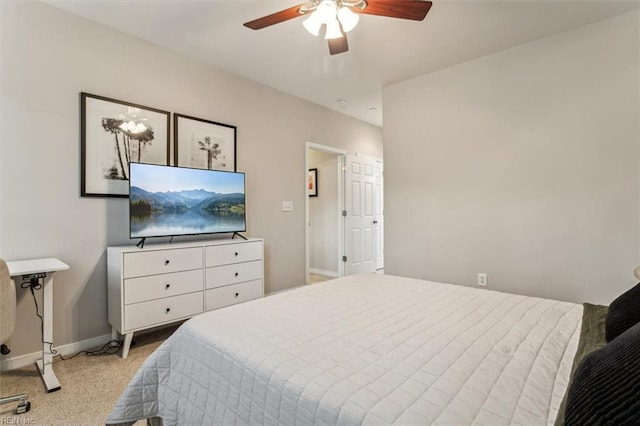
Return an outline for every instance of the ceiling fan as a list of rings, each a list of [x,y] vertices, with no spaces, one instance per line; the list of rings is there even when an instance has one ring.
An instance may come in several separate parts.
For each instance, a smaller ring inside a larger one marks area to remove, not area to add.
[[[352,30],[357,25],[359,18],[358,14],[365,14],[421,21],[425,18],[432,5],[432,1],[414,0],[310,0],[309,3],[297,5],[243,24],[250,29],[257,30],[292,19],[305,15],[310,15],[303,23],[304,27],[313,35],[318,36],[324,25],[325,30],[324,36],[328,41],[329,50],[331,55],[342,53],[348,51],[348,46],[346,33]]]

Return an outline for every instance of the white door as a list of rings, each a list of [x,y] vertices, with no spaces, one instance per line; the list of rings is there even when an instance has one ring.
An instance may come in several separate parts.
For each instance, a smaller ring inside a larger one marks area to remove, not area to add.
[[[376,159],[364,156],[347,155],[345,175],[345,195],[347,236],[346,241],[346,274],[375,272],[377,267],[376,261],[378,253],[382,254],[382,247],[378,250],[377,246],[381,244],[382,223],[377,217],[377,212],[382,213],[382,206],[381,197],[382,187],[376,190],[376,169],[379,165]]]

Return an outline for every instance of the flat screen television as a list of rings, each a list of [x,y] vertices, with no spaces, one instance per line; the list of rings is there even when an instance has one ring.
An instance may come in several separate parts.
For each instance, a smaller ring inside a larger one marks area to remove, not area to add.
[[[140,238],[205,234],[246,232],[245,198],[245,173],[137,163],[130,163],[129,186],[129,212],[130,238]]]

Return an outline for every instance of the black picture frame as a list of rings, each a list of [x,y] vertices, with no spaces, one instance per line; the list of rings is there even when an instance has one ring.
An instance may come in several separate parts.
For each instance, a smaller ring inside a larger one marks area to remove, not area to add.
[[[237,126],[181,114],[174,113],[174,165],[178,166],[235,172],[237,165],[236,145],[237,141]]]
[[[313,169],[309,169],[307,183],[308,196],[311,197],[317,197],[318,195],[318,187],[317,172],[317,168],[311,168]]]
[[[129,161],[155,164],[168,165],[170,160],[170,112],[117,99],[80,92],[81,128],[81,197],[118,197],[125,198],[129,197],[128,174]],[[144,125],[143,131],[133,125]],[[134,123],[129,128],[125,124],[130,122]]]

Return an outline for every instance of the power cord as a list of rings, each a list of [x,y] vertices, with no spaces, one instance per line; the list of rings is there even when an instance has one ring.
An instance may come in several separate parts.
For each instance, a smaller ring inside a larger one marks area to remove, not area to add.
[[[113,355],[118,353],[121,348],[121,342],[117,340],[111,340],[103,345],[103,346],[95,350],[87,350],[78,352],[70,356],[65,357],[60,354],[55,355],[64,361],[71,359],[81,354],[86,354],[86,356],[94,356]]]
[[[35,276],[31,276],[28,280],[21,282],[21,288],[25,289],[29,289],[32,295],[35,304],[36,314],[40,320],[41,324],[41,340],[43,344],[49,344],[49,352],[54,355],[57,354],[57,351],[53,349],[53,342],[44,342],[44,321],[43,317],[40,312],[37,300],[35,294],[35,290],[40,290],[43,286],[40,282],[39,278]]]
[[[35,294],[35,290],[40,290],[43,286],[38,276],[32,276],[27,280],[23,281],[21,284],[21,288],[30,290],[35,304],[36,314],[40,320],[41,324],[41,340],[43,344],[49,345],[49,351],[54,357],[58,357],[63,361],[71,359],[81,354],[85,354],[88,356],[93,356],[112,355],[118,353],[122,346],[122,342],[117,340],[111,340],[98,349],[92,350],[86,350],[78,352],[70,356],[65,357],[58,353],[53,347],[53,342],[44,342],[44,320],[41,314]]]

